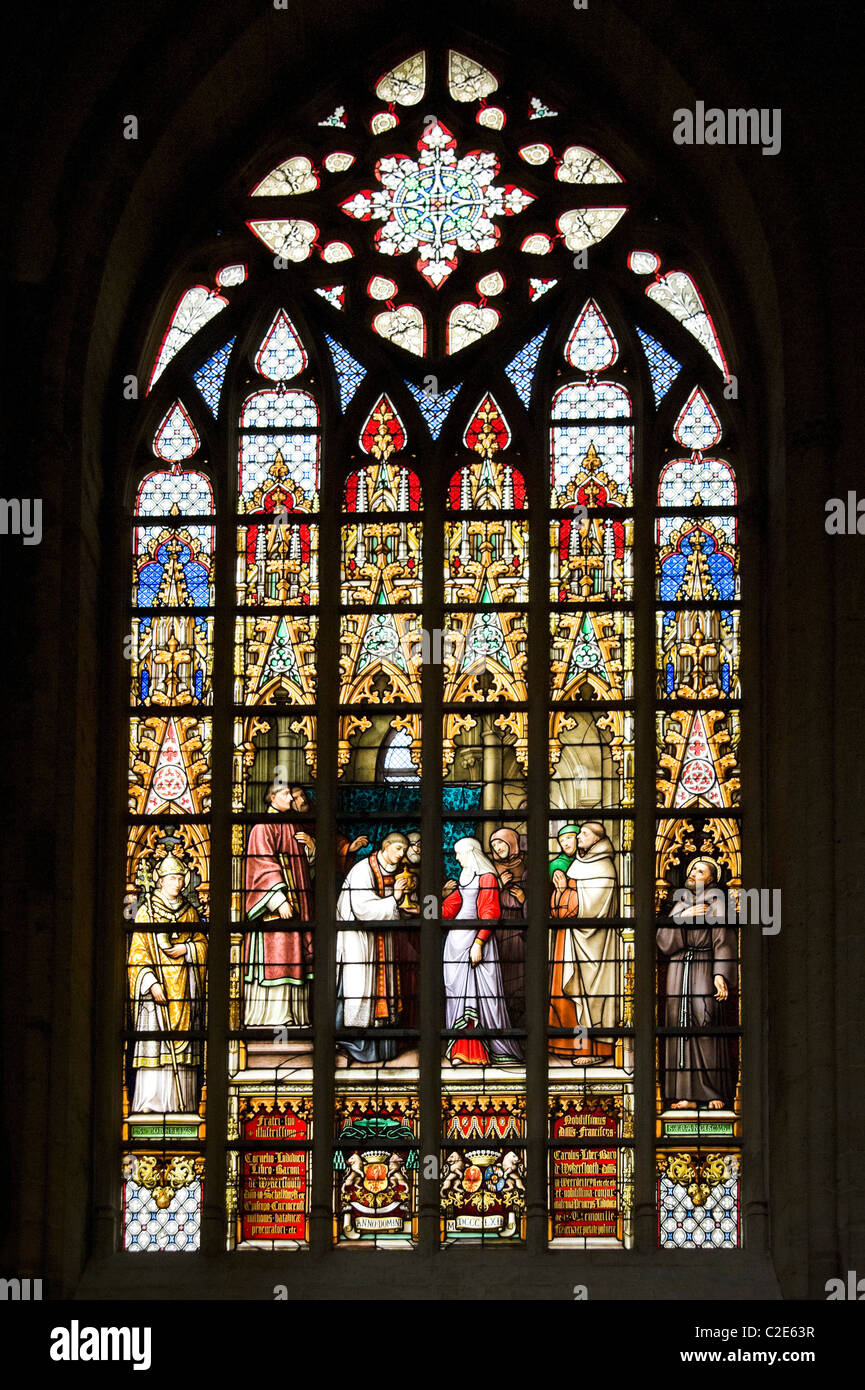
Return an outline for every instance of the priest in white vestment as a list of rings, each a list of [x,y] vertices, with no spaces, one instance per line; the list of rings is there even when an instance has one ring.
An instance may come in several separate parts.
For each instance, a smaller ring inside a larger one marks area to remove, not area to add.
[[[337,1028],[394,1028],[400,1025],[402,1009],[398,964],[395,957],[393,933],[385,929],[357,929],[338,929],[336,950],[337,968]],[[337,902],[336,915],[339,922],[384,922],[400,920],[400,902],[406,890],[405,882],[397,882],[398,869],[409,847],[407,836],[394,832],[387,835],[378,850],[354,864],[345,877]],[[340,1040],[339,1045],[353,1062],[374,1063],[389,1061],[397,1055],[400,1045],[399,1039],[367,1037]]]

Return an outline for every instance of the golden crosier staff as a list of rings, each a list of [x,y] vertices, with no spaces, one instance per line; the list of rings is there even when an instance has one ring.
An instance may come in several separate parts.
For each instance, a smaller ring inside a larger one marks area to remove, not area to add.
[[[173,1040],[170,1036],[171,1024],[168,1002],[168,994],[166,982],[158,956],[160,948],[156,940],[156,932],[152,933],[155,947],[153,965],[165,1002],[156,1006],[163,1008],[166,1025],[166,1041],[170,1054],[175,1086],[178,1110],[182,1110],[182,1100],[177,1059]],[[146,903],[152,924],[154,920],[153,897],[154,888],[148,861],[142,858],[142,881]]]

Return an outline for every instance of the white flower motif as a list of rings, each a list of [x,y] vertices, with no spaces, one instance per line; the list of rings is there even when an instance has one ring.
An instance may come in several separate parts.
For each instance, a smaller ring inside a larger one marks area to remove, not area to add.
[[[492,182],[500,167],[494,154],[480,151],[457,159],[455,138],[447,128],[436,122],[418,142],[418,161],[402,156],[385,157],[378,162],[375,172],[382,189],[361,191],[341,205],[346,214],[358,220],[384,222],[375,237],[377,249],[384,255],[398,255],[419,250],[418,271],[437,289],[456,268],[458,250],[478,252],[494,249],[501,235],[492,218],[517,215],[534,200],[524,189],[509,185],[499,187]]]

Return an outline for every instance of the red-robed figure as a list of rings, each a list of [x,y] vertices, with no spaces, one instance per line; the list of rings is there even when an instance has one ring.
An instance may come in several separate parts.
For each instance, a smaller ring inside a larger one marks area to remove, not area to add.
[[[443,917],[460,923],[447,931],[443,957],[447,1029],[471,1032],[482,1030],[493,1032],[510,1030],[511,1023],[504,991],[495,934],[485,923],[501,921],[499,880],[492,864],[475,838],[464,838],[455,843],[454,852],[461,869],[459,882],[448,882],[442,908]],[[452,1065],[512,1065],[522,1060],[522,1051],[515,1039],[496,1037],[483,1039],[468,1036],[452,1039],[446,1054]]]
[[[245,909],[249,920],[277,923],[290,920],[311,921],[313,916],[312,875],[316,847],[312,836],[290,824],[273,820],[253,826],[248,839],[245,880]],[[251,1027],[307,1026],[309,1022],[309,983],[313,973],[313,947],[310,929],[280,929],[249,932],[245,942],[245,1025]],[[311,809],[302,789],[273,784],[266,793],[270,811],[305,813]]]

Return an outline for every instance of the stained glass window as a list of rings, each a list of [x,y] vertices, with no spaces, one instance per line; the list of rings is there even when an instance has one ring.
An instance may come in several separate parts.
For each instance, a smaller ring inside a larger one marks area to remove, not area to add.
[[[136,1252],[192,1252],[199,1248],[204,1166],[210,883],[210,812],[211,800],[214,518],[213,487],[207,474],[185,462],[198,453],[200,438],[188,411],[178,400],[166,411],[151,440],[158,467],[146,470],[136,491],[132,537],[129,746],[126,896],[117,913],[124,926],[126,1044],[123,1057],[123,1248]]]
[[[741,894],[739,490],[727,406],[715,368],[729,374],[717,329],[689,268],[666,270],[655,251],[627,249],[633,169],[597,150],[576,116],[510,84],[493,58],[433,47],[398,56],[352,104],[328,92],[245,184],[244,256],[180,300],[157,355],[130,496],[129,808],[123,917],[125,992],[121,1150],[124,1249],[157,1253],[207,1248],[202,1196],[222,1210],[229,1251],[450,1246],[461,1261],[475,1247],[541,1241],[573,1250],[722,1249],[742,1244],[739,926],[709,918],[705,900],[736,904]],[[206,324],[231,301],[227,333]]]
[[[671,460],[660,470],[656,521],[657,781],[656,888],[657,1106],[659,1114],[658,1193],[661,1248],[732,1248],[741,1242],[739,1182],[741,1161],[739,1065],[741,921],[742,857],[739,755],[741,686],[739,673],[740,599],[735,477],[728,462],[705,454],[719,445],[724,431],[710,395],[698,385],[684,401],[671,431],[676,444],[690,451],[688,458]]]
[[[646,356],[651,376],[655,405],[659,405],[681,370],[681,364],[672,357],[654,337],[637,327],[637,333]]]
[[[194,374],[195,383],[208,405],[215,419],[218,415],[219,404],[228,362],[235,341],[233,337],[206,361]]]

